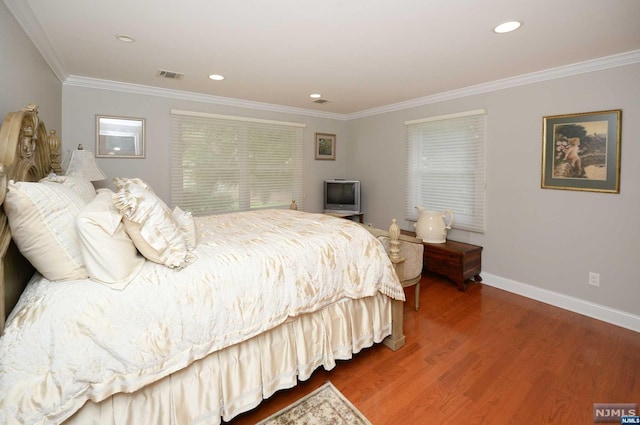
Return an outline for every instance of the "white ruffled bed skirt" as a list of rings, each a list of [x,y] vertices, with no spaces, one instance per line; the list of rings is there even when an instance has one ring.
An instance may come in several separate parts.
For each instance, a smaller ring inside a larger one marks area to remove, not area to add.
[[[89,402],[64,423],[68,425],[77,424],[112,425],[149,423],[178,425],[189,424],[220,425],[222,417],[226,422],[239,414],[252,409],[278,390],[295,386],[298,380],[307,380],[319,365],[330,371],[336,364],[336,360],[350,360],[353,354],[382,340],[391,333],[392,316],[391,312],[392,300],[381,294],[357,300],[343,300],[329,306],[318,312],[291,319],[277,327],[242,343],[223,349],[193,363],[189,366],[133,393],[118,393],[98,403]]]

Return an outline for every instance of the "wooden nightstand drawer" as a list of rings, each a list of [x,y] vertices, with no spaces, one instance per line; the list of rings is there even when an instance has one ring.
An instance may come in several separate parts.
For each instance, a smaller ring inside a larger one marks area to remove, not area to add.
[[[472,278],[476,281],[481,281],[481,255],[482,247],[474,245],[448,240],[444,243],[437,244],[431,243],[424,243],[424,260],[423,264],[424,270],[443,275],[454,281],[460,290],[466,290],[466,281]]]
[[[430,253],[425,255],[424,262],[430,266],[428,267],[442,267],[447,268],[460,266],[461,262],[461,257],[456,255],[452,255],[449,253],[432,249]],[[425,244],[425,249],[432,244]]]

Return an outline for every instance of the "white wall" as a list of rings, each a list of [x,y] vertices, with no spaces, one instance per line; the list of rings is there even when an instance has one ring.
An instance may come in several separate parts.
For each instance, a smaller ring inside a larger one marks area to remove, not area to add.
[[[167,202],[170,203],[170,177],[169,173],[170,157],[170,109],[176,109],[303,123],[307,125],[304,131],[304,163],[305,191],[304,210],[319,213],[322,209],[322,181],[327,178],[346,177],[347,159],[346,121],[223,105],[151,95],[126,93],[109,89],[99,89],[65,85],[63,89],[63,151],[75,149],[80,143],[95,153],[95,115],[113,115],[146,118],[146,159],[97,158],[98,163],[108,176],[108,181],[97,182],[96,186],[113,187],[111,180],[116,176],[131,177],[139,177],[148,182],[155,192]],[[337,148],[335,161],[315,160],[314,150],[315,144],[315,132],[336,134]]]
[[[39,115],[48,130],[55,129],[60,135],[61,127],[61,106],[62,85],[38,51],[19,25],[4,3],[0,1],[0,52],[2,52],[2,59],[0,63],[0,117],[4,118],[7,113],[19,110],[31,103],[39,105]]]
[[[403,121],[482,108],[488,110],[487,131],[487,229],[485,234],[457,231],[450,232],[450,238],[483,246],[483,274],[487,283],[594,316],[616,316],[619,324],[640,330],[640,223],[640,168],[635,161],[640,155],[640,100],[640,63],[491,92],[349,121],[349,171],[363,181],[365,219],[381,227],[395,216],[403,228],[412,229],[411,223],[403,220],[405,135]],[[544,116],[622,108],[621,194],[613,194],[541,189],[542,125]],[[600,273],[601,287],[588,286],[588,272]]]

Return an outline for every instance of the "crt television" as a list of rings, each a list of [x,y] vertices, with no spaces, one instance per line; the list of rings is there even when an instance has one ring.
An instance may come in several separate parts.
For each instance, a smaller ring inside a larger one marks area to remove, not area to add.
[[[341,213],[351,213],[355,214],[360,213],[360,181],[354,180],[338,179],[324,180],[324,212]]]

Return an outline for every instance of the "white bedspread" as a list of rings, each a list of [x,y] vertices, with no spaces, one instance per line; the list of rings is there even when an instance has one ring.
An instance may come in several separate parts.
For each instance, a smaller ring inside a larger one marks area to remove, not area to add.
[[[195,263],[178,272],[148,261],[139,275],[121,292],[90,280],[54,282],[39,278],[32,281],[8,321],[0,343],[0,424],[30,424],[60,423],[89,400],[99,401],[117,392],[132,392],[217,350],[254,336],[283,322],[289,317],[321,308],[344,297],[359,298],[381,292],[395,299],[404,299],[404,293],[381,244],[364,229],[352,222],[324,215],[285,210],[267,210],[196,218],[200,241],[194,253],[198,258]]]

